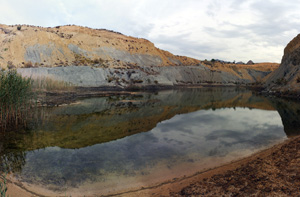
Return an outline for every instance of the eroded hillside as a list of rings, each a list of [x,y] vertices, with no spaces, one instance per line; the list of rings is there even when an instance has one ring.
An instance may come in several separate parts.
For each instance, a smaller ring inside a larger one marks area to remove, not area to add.
[[[87,87],[118,87],[120,88],[154,86],[160,85],[165,86],[210,84],[227,85],[261,83],[273,70],[278,67],[274,64],[259,64],[249,65],[208,63],[210,61],[203,61],[183,56],[174,55],[167,51],[159,49],[152,43],[146,39],[130,37],[117,32],[101,29],[94,29],[72,25],[52,27],[47,28],[25,25],[16,25],[12,26],[0,25],[0,67],[3,69],[9,69],[16,68],[23,76],[42,79],[48,79],[65,82],[74,86]]]
[[[201,61],[183,56],[176,56],[166,51],[161,50],[155,47],[153,43],[145,39],[126,36],[120,33],[115,32],[102,29],[94,29],[77,26],[59,26],[52,28],[47,28],[23,25],[21,26],[12,26],[0,25],[0,66],[5,69],[7,66],[26,67],[51,67],[73,65],[92,65],[98,67],[106,67],[147,66],[198,65]]]
[[[262,83],[267,79],[269,75],[257,75],[257,73],[261,72],[266,73],[270,73],[277,69],[280,65],[277,63],[254,63],[250,65],[245,64],[233,63],[225,63],[217,61],[211,62],[213,61],[202,61],[201,63],[209,68],[214,71],[221,71],[230,73],[238,77],[245,79]]]
[[[271,73],[266,83],[266,87],[270,90],[281,91],[298,92],[300,91],[300,34],[294,38],[286,47],[284,50],[284,55],[282,59],[282,61],[278,69]]]

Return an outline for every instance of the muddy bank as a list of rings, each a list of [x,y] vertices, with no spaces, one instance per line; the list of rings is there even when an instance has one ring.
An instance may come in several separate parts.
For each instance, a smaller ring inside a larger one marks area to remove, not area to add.
[[[218,84],[204,84],[202,85],[188,85],[182,86],[180,85],[172,86],[150,85],[138,88],[139,87],[131,87],[123,89],[118,88],[106,87],[75,87],[70,91],[60,91],[58,90],[37,92],[37,95],[39,106],[59,106],[65,104],[70,104],[75,102],[80,99],[87,98],[97,97],[118,96],[122,95],[126,96],[133,95],[140,95],[146,93],[156,93],[159,91],[167,91],[189,89],[212,88],[234,88],[241,89],[245,90],[245,86],[226,85]]]
[[[126,95],[132,95],[139,94],[139,92],[131,91],[126,91],[106,90],[96,90],[84,88],[78,88],[78,90],[74,91],[68,91],[70,92],[64,91],[50,91],[37,93],[37,101],[40,107],[41,106],[46,106],[50,107],[54,106],[58,106],[66,104],[70,104],[75,102],[79,100],[79,99],[95,97],[105,97],[109,96]]]

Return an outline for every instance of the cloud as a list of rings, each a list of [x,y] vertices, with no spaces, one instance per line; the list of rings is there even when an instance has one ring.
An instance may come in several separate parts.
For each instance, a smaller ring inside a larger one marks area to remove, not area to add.
[[[19,0],[0,1],[0,23],[7,24],[29,24],[43,26],[52,26],[68,24],[73,24],[98,28],[105,28],[120,32],[127,35],[149,39],[157,46],[176,54],[190,56],[201,59],[209,59],[213,58],[229,60],[246,61],[250,59],[256,62],[261,61],[274,61],[279,62],[283,54],[283,49],[291,39],[297,35],[300,30],[300,0],[288,0],[284,1],[274,0],[231,0],[225,1],[217,0],[207,1],[188,0],[184,1],[174,0],[150,0],[141,1],[135,0],[103,0],[99,1],[95,0],[80,1],[76,0],[42,0],[38,1],[32,0],[23,1]]]

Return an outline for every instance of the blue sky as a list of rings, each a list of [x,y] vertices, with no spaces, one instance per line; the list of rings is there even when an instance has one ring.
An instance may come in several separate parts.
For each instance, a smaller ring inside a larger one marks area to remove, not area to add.
[[[247,61],[251,59],[255,62],[280,62],[282,57],[284,48],[290,40],[300,32],[300,0],[228,0],[224,1],[216,0],[103,0],[0,0],[0,24],[27,24],[43,26],[52,26],[73,24],[95,28],[104,28],[120,32],[126,35],[148,39],[161,49],[167,50],[177,55],[184,55],[200,59],[210,59],[214,58],[232,61]]]

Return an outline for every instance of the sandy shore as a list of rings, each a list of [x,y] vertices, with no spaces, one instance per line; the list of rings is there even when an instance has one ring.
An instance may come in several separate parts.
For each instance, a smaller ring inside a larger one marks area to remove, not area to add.
[[[179,192],[175,191],[170,195],[175,196],[214,196],[218,195],[231,196],[300,196],[300,138],[297,137],[258,154],[246,159],[235,169],[229,170],[223,173],[219,173],[208,178],[204,178],[189,185],[182,188]]]
[[[249,157],[212,169],[197,173],[188,177],[167,181],[155,186],[143,188],[113,195],[111,196],[202,196],[214,196],[218,195],[233,196],[257,195],[260,196],[295,196],[300,194],[300,137],[295,137],[273,147],[255,154]],[[8,185],[8,192],[9,196],[39,196],[39,195],[26,190],[20,185],[10,182]]]
[[[120,196],[298,196],[300,193],[300,137],[296,137],[287,140],[266,150],[256,153],[249,157],[212,169],[202,172],[197,173],[191,176],[166,182],[158,186],[120,194]]]

